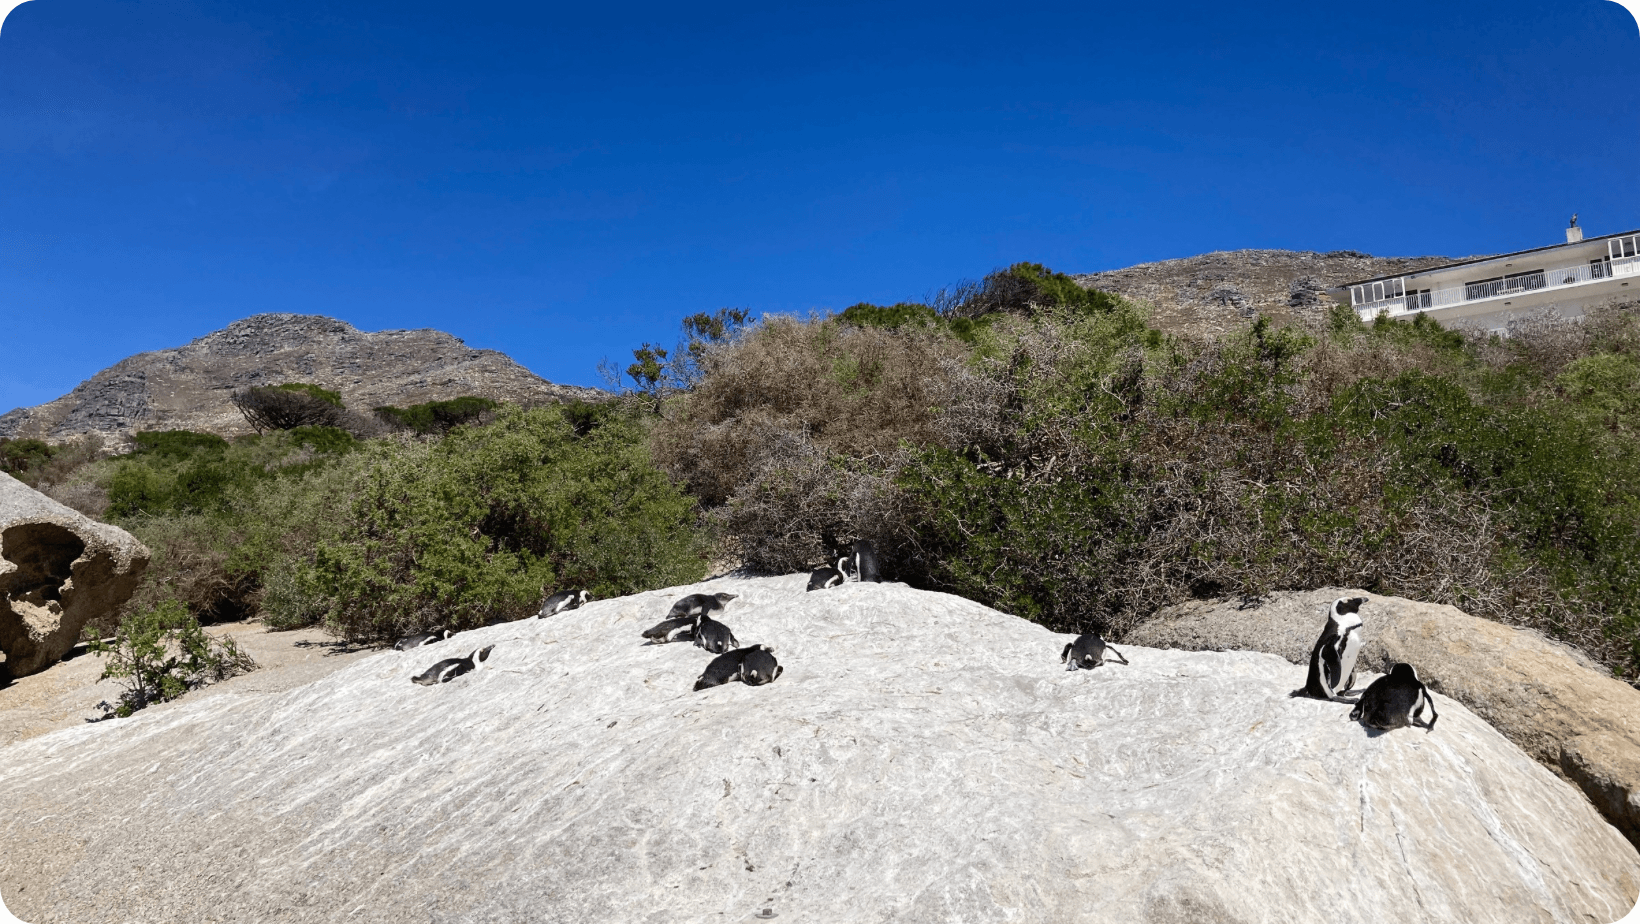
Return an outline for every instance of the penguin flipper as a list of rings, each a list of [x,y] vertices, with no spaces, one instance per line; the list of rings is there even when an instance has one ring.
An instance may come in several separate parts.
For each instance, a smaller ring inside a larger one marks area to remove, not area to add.
[[[1122,654],[1111,646],[1107,645],[1105,649],[1115,655],[1120,663],[1127,666],[1129,663]]]
[[[1069,656],[1074,646],[1074,642],[1066,644],[1062,652],[1061,661],[1068,663],[1069,661]]]

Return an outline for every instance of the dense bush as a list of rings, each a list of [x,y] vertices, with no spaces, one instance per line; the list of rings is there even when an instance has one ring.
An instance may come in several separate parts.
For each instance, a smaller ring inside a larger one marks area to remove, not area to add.
[[[705,573],[704,547],[694,527],[694,503],[651,464],[642,422],[633,418],[611,419],[580,437],[560,410],[504,408],[491,425],[458,429],[437,444],[378,444],[372,447],[354,500],[336,538],[320,542],[313,568],[293,577],[293,594],[323,603],[327,627],[354,640],[385,640],[437,624],[461,629],[530,614],[538,604],[544,588],[583,587],[600,598],[696,580]]]
[[[952,591],[1067,631],[1094,627],[1117,636],[1165,605],[1187,598],[1342,585],[1454,604],[1478,615],[1542,629],[1577,644],[1631,680],[1640,676],[1640,477],[1635,428],[1640,412],[1640,325],[1622,309],[1570,325],[1548,316],[1521,319],[1508,338],[1464,335],[1429,321],[1360,323],[1347,308],[1316,334],[1277,330],[1261,319],[1234,337],[1204,342],[1150,331],[1133,307],[1102,293],[1077,294],[1069,278],[1023,263],[923,306],[856,306],[834,321],[773,320],[709,356],[704,378],[655,431],[656,458],[704,500],[730,551],[755,569],[787,571],[814,566],[856,536],[875,540],[895,575],[920,586]],[[870,338],[872,375],[862,386],[847,374],[859,345],[848,337]],[[966,343],[936,320],[969,315],[985,322]]]
[[[476,396],[464,396],[455,399],[418,404],[403,408],[384,406],[374,408],[374,413],[381,419],[398,428],[413,430],[419,434],[444,434],[456,427],[475,422],[498,407],[498,403],[490,399]]]
[[[256,386],[233,392],[229,399],[258,433],[307,427],[341,427],[348,420],[339,393],[311,384],[290,383],[278,386]]]
[[[42,467],[51,460],[55,448],[39,439],[20,439],[0,438],[0,471],[20,480],[25,480],[32,471]]]
[[[230,639],[215,640],[208,636],[180,602],[166,601],[154,607],[134,613],[118,626],[112,639],[93,639],[89,651],[105,657],[105,666],[99,680],[116,679],[125,682],[118,705],[102,704],[107,713],[124,718],[152,703],[172,700],[209,682],[214,682],[255,669],[255,662]]]

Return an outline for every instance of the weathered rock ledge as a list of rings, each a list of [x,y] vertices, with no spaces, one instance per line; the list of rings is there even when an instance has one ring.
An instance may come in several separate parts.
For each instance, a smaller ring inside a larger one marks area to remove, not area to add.
[[[1574,790],[1461,706],[1441,696],[1438,728],[1370,735],[1338,704],[1289,698],[1303,671],[1273,655],[1122,649],[1132,665],[1065,673],[1057,659],[1066,637],[958,598],[891,585],[851,585],[813,594],[799,577],[732,579],[596,603],[556,618],[480,629],[414,652],[381,652],[303,688],[259,696],[219,695],[136,717],[47,735],[7,747],[0,775],[0,894],[29,923],[275,921],[424,922],[743,921],[764,907],[788,921],[1384,922],[1615,922],[1640,895],[1640,855]],[[711,589],[741,594],[723,617],[743,642],[775,645],[787,671],[774,685],[689,691],[709,655],[687,645],[643,646],[639,636],[681,593]],[[437,688],[409,683],[430,662],[494,643],[492,665]]]
[[[1313,591],[1279,593],[1251,607],[1228,601],[1195,601],[1165,610],[1130,634],[1133,644],[1198,651],[1243,649],[1275,653],[1296,664],[1305,664],[1324,622],[1323,607],[1342,596],[1364,596],[1362,667],[1382,673],[1396,661],[1412,663],[1431,687],[1461,702],[1538,760],[1577,784],[1608,820],[1640,847],[1640,691],[1618,680],[1577,651],[1534,632],[1473,617],[1453,607],[1347,589],[1327,588]]]
[[[81,629],[90,618],[113,610],[128,599],[149,562],[150,550],[124,530],[92,520],[0,472],[0,650],[6,657],[0,668],[14,678],[42,671],[64,656],[78,640]]]

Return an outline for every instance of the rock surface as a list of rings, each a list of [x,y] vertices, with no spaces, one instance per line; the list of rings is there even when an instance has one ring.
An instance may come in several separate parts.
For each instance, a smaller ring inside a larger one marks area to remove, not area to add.
[[[117,607],[128,599],[149,562],[150,551],[122,529],[94,521],[0,472],[0,651],[5,655],[0,670],[16,678],[42,671],[70,652],[87,620]]]
[[[95,433],[119,448],[134,431],[184,429],[230,436],[252,432],[228,398],[233,391],[251,386],[303,381],[341,392],[346,407],[366,413],[380,404],[401,406],[470,395],[523,404],[600,397],[599,390],[548,383],[498,351],[472,349],[450,334],[434,330],[360,331],[345,322],[321,316],[265,313],[241,320],[181,347],[136,354],[95,375],[61,398],[38,407],[17,409],[0,416],[0,436],[61,440]]]
[[[1248,650],[1270,652],[1304,665],[1324,623],[1323,608],[1341,596],[1367,596],[1361,611],[1365,636],[1359,660],[1364,669],[1381,672],[1397,660],[1415,665],[1421,678],[1434,689],[1464,704],[1541,762],[1577,783],[1613,825],[1640,847],[1640,691],[1620,681],[1578,652],[1537,633],[1470,616],[1455,608],[1347,589],[1329,588],[1314,591],[1278,593],[1256,606],[1244,607],[1231,601],[1193,602],[1164,610],[1126,636],[1131,644],[1190,650]]]
[[[957,598],[879,583],[805,594],[806,575],[730,580],[594,603],[558,617],[479,629],[413,652],[381,652],[298,689],[255,696],[222,694],[158,712],[46,735],[5,748],[0,777],[0,894],[29,923],[268,921],[430,922],[743,921],[767,907],[789,921],[1383,922],[1612,922],[1640,895],[1640,857],[1580,796],[1466,710],[1442,697],[1439,728],[1369,735],[1337,705],[1287,697],[1303,673],[1274,655],[1122,649],[1132,665],[1066,673],[1056,659],[1067,637]],[[689,645],[642,646],[640,636],[679,596],[696,590],[740,593],[723,617],[743,642],[775,645],[786,671],[773,685],[689,691],[709,656]],[[409,683],[429,663],[494,643],[489,665],[440,687]]]
[[[1116,293],[1153,306],[1152,323],[1165,330],[1205,335],[1224,334],[1244,327],[1247,319],[1262,313],[1279,322],[1315,325],[1324,320],[1326,308],[1336,300],[1330,290],[1347,283],[1382,275],[1410,272],[1455,261],[1446,257],[1375,257],[1354,251],[1308,252],[1277,250],[1236,250],[1154,262],[1072,277],[1083,286]]]

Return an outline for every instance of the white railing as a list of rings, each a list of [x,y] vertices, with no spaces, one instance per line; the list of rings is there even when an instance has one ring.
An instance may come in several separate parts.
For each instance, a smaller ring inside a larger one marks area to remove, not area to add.
[[[1383,314],[1395,316],[1499,298],[1508,298],[1534,291],[1598,282],[1611,278],[1640,275],[1640,256],[1593,264],[1587,263],[1545,270],[1540,273],[1528,273],[1477,285],[1456,285],[1416,295],[1410,294],[1354,306],[1361,317],[1367,319]]]

